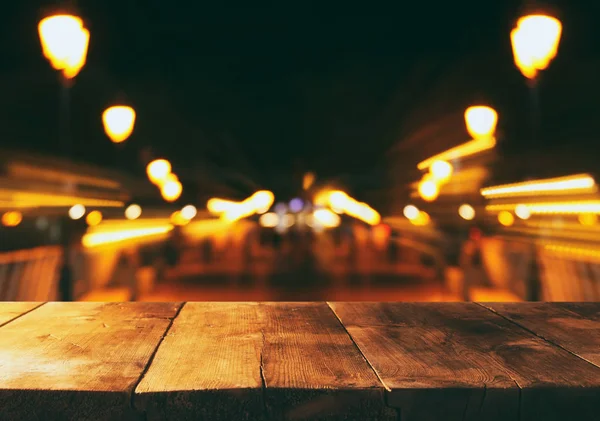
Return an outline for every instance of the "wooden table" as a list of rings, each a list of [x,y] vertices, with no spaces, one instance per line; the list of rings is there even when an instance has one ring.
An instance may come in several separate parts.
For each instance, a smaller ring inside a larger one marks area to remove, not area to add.
[[[503,420],[600,420],[600,304],[368,303],[52,303],[0,303],[0,420],[178,420]]]

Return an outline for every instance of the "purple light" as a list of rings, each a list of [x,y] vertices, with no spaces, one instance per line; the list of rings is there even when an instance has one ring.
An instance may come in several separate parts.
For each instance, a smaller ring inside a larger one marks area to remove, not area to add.
[[[299,198],[295,198],[290,201],[289,206],[290,210],[295,213],[298,212],[300,212],[303,208],[304,204],[302,200]]]
[[[279,203],[275,205],[274,209],[277,214],[283,214],[287,212],[287,206],[283,203]]]

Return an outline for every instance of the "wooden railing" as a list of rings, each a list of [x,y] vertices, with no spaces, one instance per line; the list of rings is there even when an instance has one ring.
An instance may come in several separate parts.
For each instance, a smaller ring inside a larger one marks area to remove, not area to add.
[[[63,257],[62,249],[58,246],[45,246],[38,248],[8,252],[0,254],[0,301],[44,301],[55,300],[57,296],[58,284]]]
[[[532,289],[537,289],[536,293],[539,301],[600,301],[600,259],[594,255],[594,249],[590,246],[565,245],[561,246],[551,246],[531,239],[502,237],[493,237],[482,240],[482,260],[488,276],[494,287],[510,289],[525,300]],[[586,249],[592,252],[585,253]]]

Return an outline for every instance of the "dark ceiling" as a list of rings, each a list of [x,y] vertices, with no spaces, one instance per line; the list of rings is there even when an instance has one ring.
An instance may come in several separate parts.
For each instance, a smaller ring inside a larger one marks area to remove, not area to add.
[[[243,194],[261,186],[286,195],[295,194],[302,173],[311,169],[322,179],[337,179],[359,190],[369,191],[384,181],[388,165],[413,168],[416,160],[445,148],[465,137],[461,111],[475,101],[489,102],[499,110],[502,129],[516,151],[527,125],[527,90],[522,77],[513,66],[508,35],[523,6],[522,1],[394,2],[395,6],[383,7],[367,2],[283,2],[278,6],[234,6],[217,2],[146,0],[79,1],[75,2],[92,35],[87,63],[70,92],[71,157],[101,165],[118,166],[142,174],[145,159],[160,155],[171,159],[184,180],[200,189]],[[59,154],[59,86],[57,78],[41,55],[36,27],[47,6],[61,2],[13,1],[3,7],[1,30],[2,59],[0,63],[2,82],[0,135],[4,145]],[[543,80],[544,128],[549,145],[564,142],[578,123],[560,124],[597,114],[599,41],[595,18],[600,12],[597,2],[586,0],[553,1],[566,27],[560,53]],[[100,119],[101,111],[120,96],[136,107],[138,119],[134,135],[122,148],[115,148],[103,134]],[[585,143],[590,135],[583,133],[577,138]]]

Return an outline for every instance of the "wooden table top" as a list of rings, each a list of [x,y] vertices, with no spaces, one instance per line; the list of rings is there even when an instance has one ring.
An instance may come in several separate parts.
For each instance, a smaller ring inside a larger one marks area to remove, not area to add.
[[[0,303],[0,420],[338,420],[589,420],[600,420],[600,303],[529,303],[501,304],[455,303],[203,303]]]

